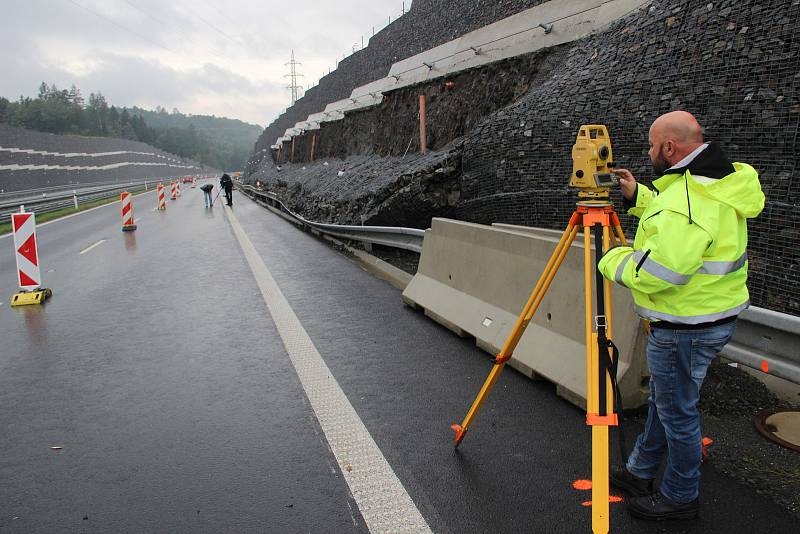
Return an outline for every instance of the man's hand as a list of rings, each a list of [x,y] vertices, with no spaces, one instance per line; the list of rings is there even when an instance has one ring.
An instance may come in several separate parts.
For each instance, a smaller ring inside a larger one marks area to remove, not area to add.
[[[637,185],[636,179],[629,170],[620,168],[618,169],[612,169],[612,171],[618,178],[621,190],[624,197],[629,200],[633,200],[636,193]]]

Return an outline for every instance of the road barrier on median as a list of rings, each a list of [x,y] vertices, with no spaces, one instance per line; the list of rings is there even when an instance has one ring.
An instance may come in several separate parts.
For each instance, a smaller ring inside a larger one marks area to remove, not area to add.
[[[12,225],[18,280],[21,291],[12,296],[11,306],[17,306],[33,304],[39,304],[51,296],[52,290],[41,287],[41,276],[36,235],[35,213],[24,212],[12,214]]]
[[[136,230],[136,226],[134,223],[134,213],[131,193],[125,191],[121,193],[120,199],[122,220],[122,231],[131,231]]]
[[[740,314],[732,341],[723,350],[722,355],[730,360],[800,385],[800,353],[795,349],[800,343],[800,317],[753,306]],[[399,248],[421,253],[423,249],[423,236],[431,234],[412,228],[340,225],[319,223],[307,220],[292,211],[273,193],[248,185],[243,185],[239,188],[251,198],[277,212],[291,221],[312,231],[361,242]],[[550,238],[555,245],[561,235],[560,231],[494,223],[493,228]],[[510,365],[522,368],[520,363],[512,360]],[[535,272],[528,273],[533,280],[539,273]],[[526,294],[530,293],[531,287],[521,290]],[[572,246],[582,247],[581,242]],[[618,315],[618,319],[628,320]],[[478,344],[483,345],[479,338]]]
[[[505,228],[434,218],[430,229],[426,231],[418,271],[403,293],[403,300],[413,307],[422,308],[427,316],[460,335],[474,336],[478,347],[497,355],[559,240],[526,228]],[[532,321],[523,335],[510,364],[532,378],[542,377],[556,384],[558,394],[578,406],[585,407],[586,391],[586,355],[584,334],[583,243],[575,242]],[[649,374],[645,356],[646,334],[636,314],[629,290],[618,290],[613,293],[614,325],[614,341],[620,350],[618,380],[625,409],[641,406],[647,402]]]
[[[164,185],[160,182],[157,186],[157,210],[166,210],[166,194]]]

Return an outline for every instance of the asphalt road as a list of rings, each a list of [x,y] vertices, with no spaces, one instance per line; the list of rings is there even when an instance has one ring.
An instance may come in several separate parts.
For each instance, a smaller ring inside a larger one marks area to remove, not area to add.
[[[11,310],[7,303],[16,286],[11,239],[0,239],[0,332],[0,532],[364,532],[368,529],[295,371],[221,205],[204,211],[200,189],[190,189],[164,213],[150,211],[155,204],[152,193],[135,199],[139,229],[134,234],[122,234],[116,208],[111,206],[39,228],[40,254],[45,281],[55,294],[45,306]],[[235,193],[234,212],[300,322],[392,469],[434,532],[590,532],[589,493],[573,489],[573,480],[590,478],[590,440],[583,413],[555,395],[552,384],[530,381],[508,368],[457,453],[453,451],[450,423],[459,422],[491,367],[486,354],[401,303],[400,292],[274,214]],[[700,519],[657,525],[632,519],[621,504],[612,505],[612,532],[638,533],[653,532],[795,532],[798,522],[777,506],[708,465],[704,467]],[[631,441],[639,429],[628,428]]]

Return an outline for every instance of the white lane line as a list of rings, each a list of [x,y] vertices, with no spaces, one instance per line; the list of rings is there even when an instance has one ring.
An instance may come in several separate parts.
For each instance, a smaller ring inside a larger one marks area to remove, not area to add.
[[[300,381],[358,507],[371,532],[432,533],[429,527],[335,379],[263,261],[230,208],[226,206],[224,210],[251,269]]]
[[[91,245],[80,252],[79,255],[82,255],[90,251],[94,248],[106,241],[105,239],[102,239],[97,242]]]
[[[111,206],[118,205],[118,201],[111,202],[72,214],[68,215],[42,223],[36,225],[37,229],[43,226],[49,225],[49,224],[63,221],[92,211]],[[144,192],[138,193],[132,197],[136,197],[155,192],[155,190],[150,190]],[[4,239],[13,235],[13,232],[0,235],[0,239]]]

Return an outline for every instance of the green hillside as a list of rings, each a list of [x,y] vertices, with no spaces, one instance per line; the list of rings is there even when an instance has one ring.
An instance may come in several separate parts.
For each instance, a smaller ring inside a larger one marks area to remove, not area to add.
[[[252,153],[255,141],[264,129],[260,126],[251,124],[235,119],[204,115],[188,115],[175,110],[168,112],[164,108],[159,108],[155,111],[146,110],[136,107],[126,108],[130,116],[140,116],[149,127],[158,130],[180,129],[185,130],[192,128],[201,136],[208,140],[212,152],[218,154],[218,162],[206,161],[202,156],[198,155],[200,161],[221,169],[234,170],[241,168]]]
[[[109,104],[101,93],[91,93],[86,101],[77,87],[73,86],[67,90],[42,82],[37,98],[21,97],[14,102],[0,96],[0,122],[13,126],[57,134],[73,134],[89,136],[122,138],[146,143],[171,153],[198,161],[217,169],[230,170],[241,169],[252,152],[255,142],[262,131],[262,127],[237,120],[205,115],[187,115],[175,110],[170,113],[160,107],[153,111],[136,108],[119,108]]]

